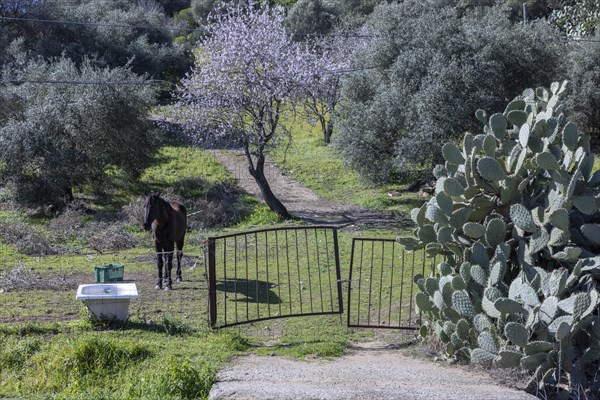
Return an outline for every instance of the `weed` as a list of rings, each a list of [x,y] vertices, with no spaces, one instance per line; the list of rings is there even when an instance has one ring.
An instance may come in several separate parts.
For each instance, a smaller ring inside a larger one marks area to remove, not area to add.
[[[9,335],[24,337],[32,335],[36,335],[57,334],[59,331],[59,325],[56,323],[43,324],[30,322],[18,324],[10,325],[4,325],[0,326],[0,334],[8,336]]]
[[[172,358],[165,363],[161,363],[161,367],[157,371],[142,379],[139,385],[132,386],[130,390],[130,397],[135,398],[160,399],[206,399],[212,386],[216,380],[215,370],[205,363],[193,364],[187,357],[183,361],[176,358]]]
[[[163,316],[162,325],[165,333],[172,336],[181,335],[188,335],[193,334],[194,331],[192,327],[180,321]]]
[[[0,370],[7,369],[18,370],[22,368],[32,355],[36,353],[41,348],[41,340],[36,337],[29,337],[17,340],[6,337],[0,340]]]
[[[102,376],[105,372],[113,370],[120,364],[142,360],[150,356],[150,351],[144,346],[136,342],[119,342],[95,335],[82,338],[76,341],[64,361],[67,368],[75,374],[82,376],[90,374],[96,374]]]

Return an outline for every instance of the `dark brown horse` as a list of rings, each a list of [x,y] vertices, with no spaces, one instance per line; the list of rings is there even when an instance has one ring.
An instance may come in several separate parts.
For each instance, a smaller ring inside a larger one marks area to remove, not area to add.
[[[152,231],[152,237],[154,241],[157,255],[158,278],[155,289],[162,289],[163,279],[163,265],[165,265],[164,281],[166,285],[164,290],[170,290],[172,286],[171,274],[175,244],[177,249],[177,263],[176,278],[177,282],[182,282],[181,261],[183,253],[184,240],[187,226],[187,212],[185,207],[181,204],[177,202],[169,202],[160,197],[160,193],[151,192],[146,194],[144,208],[144,229]]]

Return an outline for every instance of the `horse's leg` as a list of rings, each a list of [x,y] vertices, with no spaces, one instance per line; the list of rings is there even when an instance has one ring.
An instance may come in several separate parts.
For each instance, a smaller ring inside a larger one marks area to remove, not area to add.
[[[165,290],[172,290],[172,280],[171,276],[173,264],[174,243],[171,242],[167,244],[165,251],[166,260],[165,271],[165,277],[166,283]]]
[[[158,242],[155,242],[155,247],[157,258],[157,265],[158,273],[157,282],[155,288],[156,289],[162,289],[163,271],[163,250],[161,246]]]
[[[177,248],[177,268],[176,272],[177,276],[176,282],[182,282],[182,276],[181,261],[183,254],[184,239],[183,238],[176,242]]]

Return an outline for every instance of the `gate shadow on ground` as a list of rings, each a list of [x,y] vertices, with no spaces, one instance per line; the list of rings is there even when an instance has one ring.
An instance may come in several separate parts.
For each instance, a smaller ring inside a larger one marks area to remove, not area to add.
[[[283,303],[276,293],[272,291],[273,284],[263,281],[255,280],[233,279],[226,279],[228,280],[218,282],[216,286],[217,291],[237,294],[237,298],[232,299],[230,295],[228,299],[239,302],[269,304],[281,304]]]

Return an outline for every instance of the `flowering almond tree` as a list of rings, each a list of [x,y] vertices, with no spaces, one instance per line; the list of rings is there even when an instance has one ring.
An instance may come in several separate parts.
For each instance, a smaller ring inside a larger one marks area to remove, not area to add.
[[[317,42],[317,68],[312,76],[312,81],[306,85],[306,91],[305,108],[310,118],[314,117],[319,121],[323,135],[324,143],[330,143],[334,125],[334,113],[341,96],[341,83],[343,74],[362,69],[354,65],[354,56],[355,52],[364,50],[368,45],[368,40],[371,36],[367,30],[363,29],[353,33],[340,31],[324,38]]]
[[[283,114],[290,112],[299,101],[305,98],[305,85],[314,73],[315,63],[313,53],[300,44],[294,42],[283,26],[283,13],[281,9],[251,2],[245,7],[228,7],[221,13],[213,15],[206,36],[199,41],[194,69],[182,82],[176,97],[178,101],[176,107],[178,119],[188,133],[201,144],[213,145],[229,140],[244,150],[248,164],[249,171],[256,181],[268,206],[285,220],[291,218],[286,208],[274,195],[264,174],[265,156],[279,141],[289,136],[289,132],[282,123]]]

